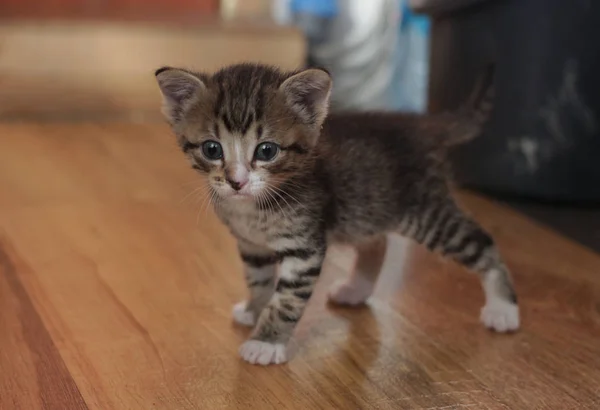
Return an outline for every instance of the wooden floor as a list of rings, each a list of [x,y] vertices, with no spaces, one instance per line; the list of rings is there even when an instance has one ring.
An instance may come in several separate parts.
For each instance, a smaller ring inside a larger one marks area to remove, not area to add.
[[[202,210],[201,183],[182,158],[165,126],[159,125],[0,125],[0,409],[411,409],[600,409],[600,256],[504,208],[473,195],[462,195],[462,201],[494,234],[514,273],[522,304],[523,330],[515,335],[497,335],[484,330],[477,320],[482,297],[476,278],[400,239],[396,240],[371,306],[355,310],[326,307],[326,286],[345,271],[351,263],[345,250],[332,251],[324,277],[296,336],[297,356],[286,366],[263,368],[245,364],[236,356],[247,331],[231,324],[230,307],[246,295],[234,242],[210,211]]]

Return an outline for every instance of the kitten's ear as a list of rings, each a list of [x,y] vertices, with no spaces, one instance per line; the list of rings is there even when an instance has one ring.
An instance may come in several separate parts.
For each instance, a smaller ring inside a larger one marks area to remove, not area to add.
[[[283,93],[289,106],[303,119],[309,123],[314,125],[319,128],[327,116],[332,85],[332,81],[330,76],[326,71],[319,69],[308,69],[290,77],[281,84],[280,89]]]
[[[164,67],[157,70],[155,74],[159,87],[163,97],[163,114],[171,121],[175,121],[183,111],[188,103],[198,96],[200,92],[206,88],[204,82],[196,76],[186,71],[180,69],[168,67]]]

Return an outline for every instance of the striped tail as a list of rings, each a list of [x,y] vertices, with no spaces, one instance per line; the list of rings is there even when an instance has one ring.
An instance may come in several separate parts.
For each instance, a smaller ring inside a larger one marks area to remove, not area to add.
[[[443,124],[445,131],[444,145],[451,146],[462,144],[472,140],[480,134],[484,125],[489,118],[494,106],[493,102],[495,93],[494,82],[494,66],[490,65],[479,79],[474,90],[468,100],[466,104],[453,113],[442,114]]]

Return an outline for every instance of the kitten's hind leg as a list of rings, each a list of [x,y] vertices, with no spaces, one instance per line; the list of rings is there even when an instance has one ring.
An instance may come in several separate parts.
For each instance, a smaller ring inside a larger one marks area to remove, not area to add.
[[[485,305],[481,312],[481,320],[485,326],[499,332],[515,331],[520,325],[518,304],[509,271],[502,260],[491,236],[486,232],[475,222],[464,214],[451,199],[432,201],[423,212],[416,216],[407,215],[404,219],[399,231],[403,235],[414,238],[418,242],[423,244],[431,250],[439,252],[480,275],[485,298]]]
[[[362,304],[370,297],[373,291],[384,261],[387,247],[387,238],[384,234],[375,239],[363,244],[356,245],[357,258],[355,267],[348,278],[336,281],[330,288],[328,295],[330,301],[337,304],[354,306]]]

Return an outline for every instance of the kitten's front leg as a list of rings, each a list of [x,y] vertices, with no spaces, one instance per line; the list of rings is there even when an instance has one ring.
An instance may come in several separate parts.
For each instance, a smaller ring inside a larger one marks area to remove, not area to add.
[[[234,305],[232,314],[235,321],[239,324],[250,327],[254,326],[258,317],[273,295],[275,287],[276,265],[278,258],[274,252],[239,241],[238,245],[241,257],[244,264],[244,272],[249,294],[249,299],[240,302]]]
[[[243,359],[251,363],[264,365],[285,363],[287,359],[286,346],[294,330],[304,311],[321,271],[326,249],[325,240],[318,240],[307,246],[279,249],[277,255],[281,258],[280,275],[275,292],[259,317],[255,328],[250,339],[241,346],[240,353]]]

